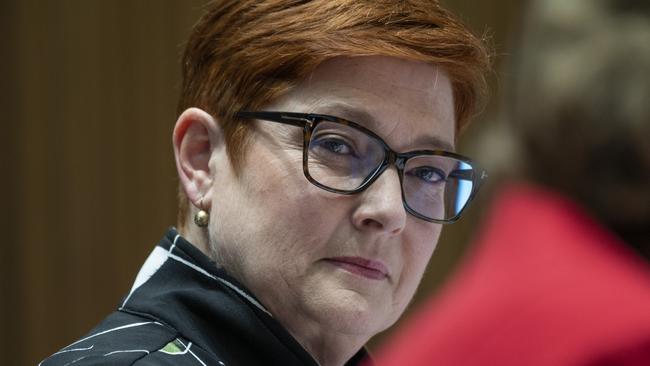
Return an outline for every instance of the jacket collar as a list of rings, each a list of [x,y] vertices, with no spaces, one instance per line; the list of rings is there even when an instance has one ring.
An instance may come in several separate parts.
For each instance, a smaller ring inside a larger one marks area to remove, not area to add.
[[[174,328],[198,345],[217,356],[238,359],[247,356],[238,354],[238,350],[249,353],[253,348],[275,364],[296,365],[317,365],[317,363],[271,314],[252,293],[181,236],[172,227],[150,254],[139,272],[129,293],[122,302],[119,310],[155,319]],[[350,360],[349,365],[357,364],[369,356],[363,348]],[[233,353],[228,356],[223,352]]]

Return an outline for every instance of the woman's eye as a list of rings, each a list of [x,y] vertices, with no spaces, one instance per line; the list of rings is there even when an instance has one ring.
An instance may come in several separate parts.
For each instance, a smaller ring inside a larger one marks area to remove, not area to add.
[[[325,139],[318,142],[318,145],[330,152],[342,155],[348,155],[353,153],[352,149],[348,144],[341,140],[335,139]]]
[[[437,183],[445,181],[445,175],[438,169],[432,167],[428,167],[419,167],[411,170],[408,174],[416,177],[428,183]]]

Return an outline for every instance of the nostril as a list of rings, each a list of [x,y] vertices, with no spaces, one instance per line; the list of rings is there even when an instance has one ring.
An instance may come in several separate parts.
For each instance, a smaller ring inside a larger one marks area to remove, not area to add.
[[[367,218],[362,221],[362,225],[365,227],[381,229],[384,226],[380,222],[370,218]]]

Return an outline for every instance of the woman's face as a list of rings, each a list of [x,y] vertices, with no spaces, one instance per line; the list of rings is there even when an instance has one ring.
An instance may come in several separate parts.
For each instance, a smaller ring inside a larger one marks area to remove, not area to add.
[[[209,163],[213,181],[210,194],[211,218],[209,226],[210,245],[216,261],[252,291],[277,319],[295,335],[307,332],[313,336],[323,333],[356,335],[368,338],[394,323],[411,299],[437,243],[442,226],[418,219],[406,213],[402,202],[400,183],[394,166],[387,170],[367,190],[355,195],[342,195],[328,192],[313,185],[305,177],[302,170],[302,128],[259,121],[238,178],[226,160],[213,153]],[[354,121],[374,131],[397,152],[425,149],[448,149],[454,145],[455,124],[452,88],[446,73],[434,66],[387,57],[335,58],[319,66],[311,76],[265,110],[327,114]]]

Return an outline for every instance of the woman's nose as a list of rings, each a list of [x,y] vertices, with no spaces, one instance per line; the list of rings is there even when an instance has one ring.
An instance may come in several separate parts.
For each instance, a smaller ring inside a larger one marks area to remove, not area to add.
[[[358,205],[354,211],[352,219],[355,226],[361,230],[368,230],[381,231],[393,235],[400,234],[405,227],[407,214],[405,210],[402,198],[402,191],[398,173],[395,167],[391,167],[383,172],[372,185],[362,192],[358,197]]]

